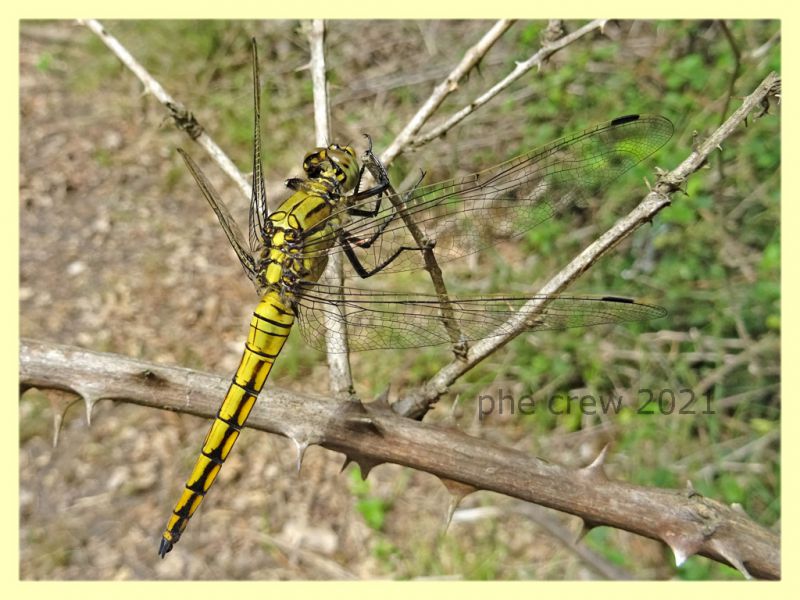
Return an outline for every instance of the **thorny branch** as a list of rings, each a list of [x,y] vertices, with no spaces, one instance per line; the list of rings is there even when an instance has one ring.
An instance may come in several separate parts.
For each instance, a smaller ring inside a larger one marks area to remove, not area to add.
[[[307,445],[316,444],[341,453],[360,465],[364,478],[374,466],[388,461],[437,475],[455,497],[451,509],[471,491],[490,490],[574,515],[582,519],[583,531],[603,525],[624,529],[669,544],[679,564],[696,553],[733,566],[747,576],[771,579],[780,578],[780,545],[778,535],[754,523],[737,505],[730,507],[700,495],[689,484],[685,490],[669,490],[639,486],[609,479],[605,471],[606,449],[587,467],[575,468],[556,465],[453,429],[440,427],[397,416],[383,400],[368,404],[313,396],[269,386],[249,416],[248,427],[286,436],[294,442],[300,461]],[[226,378],[182,368],[166,367],[120,356],[22,339],[20,351],[20,379],[22,390],[35,388],[79,395],[87,404],[87,413],[98,400],[108,399],[213,418],[230,381]]]

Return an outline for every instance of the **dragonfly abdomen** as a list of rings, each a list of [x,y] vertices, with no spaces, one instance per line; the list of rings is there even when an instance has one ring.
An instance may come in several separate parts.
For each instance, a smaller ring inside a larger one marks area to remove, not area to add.
[[[211,486],[243,427],[280,351],[289,335],[294,319],[294,314],[282,301],[278,292],[270,291],[265,294],[253,313],[247,341],[239,366],[213,423],[206,437],[200,454],[169,519],[162,537],[159,553],[162,559],[178,540]]]

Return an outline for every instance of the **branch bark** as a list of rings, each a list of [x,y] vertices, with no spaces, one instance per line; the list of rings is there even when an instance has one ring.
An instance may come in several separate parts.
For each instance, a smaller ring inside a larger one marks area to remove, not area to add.
[[[779,536],[750,520],[738,506],[730,507],[700,495],[689,486],[684,490],[668,490],[643,487],[609,479],[604,471],[605,449],[592,464],[578,469],[553,464],[466,434],[461,431],[433,426],[396,415],[384,401],[363,404],[294,393],[270,385],[251,413],[247,426],[291,438],[300,452],[313,443],[344,454],[360,465],[364,474],[374,466],[388,461],[430,473],[449,483],[460,482],[462,489],[490,490],[581,517],[585,530],[602,525],[620,528],[669,544],[679,564],[690,555],[699,554],[736,567],[747,576],[771,579],[780,578]],[[90,405],[103,398],[212,418],[229,383],[227,378],[182,368],[165,367],[120,356],[22,339],[20,351],[20,380],[22,388],[53,389],[78,395]]]

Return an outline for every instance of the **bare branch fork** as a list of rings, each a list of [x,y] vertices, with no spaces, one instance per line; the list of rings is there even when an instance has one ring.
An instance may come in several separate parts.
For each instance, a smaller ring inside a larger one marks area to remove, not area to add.
[[[443,135],[450,129],[489,101],[534,67],[541,68],[553,54],[582,37],[594,31],[602,29],[606,22],[605,20],[594,20],[571,33],[555,39],[546,39],[539,50],[527,60],[517,63],[513,71],[503,79],[466,106],[455,113],[444,122],[422,135],[409,138],[408,144],[414,147],[421,146]],[[382,156],[387,159],[393,158],[388,151]]]
[[[377,463],[390,462],[429,472],[441,479],[454,495],[451,510],[466,493],[487,489],[565,512],[581,518],[584,531],[605,524],[669,543],[679,564],[689,556],[697,553],[735,567],[748,576],[772,579],[780,578],[779,536],[751,521],[738,506],[729,507],[700,495],[689,486],[684,491],[647,488],[609,479],[604,470],[605,450],[585,468],[565,468],[468,435],[456,429],[433,426],[396,415],[384,401],[368,405],[286,391],[270,385],[248,419],[248,427],[286,436],[294,441],[299,459],[307,446],[314,443],[343,454],[360,465],[364,477]],[[230,381],[226,378],[182,368],[166,367],[120,356],[22,339],[20,353],[20,379],[23,390],[30,387],[79,395],[90,407],[103,398],[213,418]]]
[[[423,104],[418,111],[381,156],[381,161],[388,166],[411,142],[413,137],[434,113],[449,94],[453,93],[457,88],[460,81],[475,67],[494,44],[513,24],[513,20],[500,20],[484,35],[479,42],[466,51],[460,63],[449,73],[445,79],[436,86],[430,96]]]
[[[476,66],[499,38],[514,22],[507,20],[500,20],[487,32],[481,40],[467,51],[461,61],[442,82],[437,85],[429,97],[385,151],[381,154],[381,160],[386,166],[409,147],[423,145],[444,134],[473,112],[487,103],[498,94],[534,67],[541,68],[553,54],[593,31],[602,29],[606,20],[594,20],[572,33],[559,37],[554,36],[546,38],[540,50],[523,62],[519,62],[511,73],[445,121],[422,136],[417,134],[448,96],[457,90],[459,82]]]

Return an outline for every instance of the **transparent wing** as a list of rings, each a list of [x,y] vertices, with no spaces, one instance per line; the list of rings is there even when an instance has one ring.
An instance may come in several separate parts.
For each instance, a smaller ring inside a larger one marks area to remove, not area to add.
[[[235,221],[226,205],[212,185],[197,165],[185,151],[179,148],[178,151],[184,160],[189,170],[206,199],[215,213],[229,241],[241,263],[246,273],[258,290],[257,271],[255,261],[245,245],[243,234]]]
[[[462,178],[417,188],[409,193],[405,206],[407,214],[416,222],[426,237],[436,242],[435,254],[441,262],[469,254],[501,240],[527,231],[567,208],[597,193],[624,172],[640,162],[666,143],[674,131],[671,122],[662,116],[628,115],[563,138],[482,172]],[[422,267],[416,244],[390,201],[384,198],[379,211],[373,216],[353,218],[344,230],[358,259],[368,268],[380,265],[402,248],[412,248],[402,251],[383,271],[400,271]],[[336,232],[307,243],[303,253],[315,257],[323,252],[341,251],[329,249]],[[355,208],[366,210],[375,205],[375,198],[355,203]],[[345,209],[341,209],[328,219],[340,219]]]
[[[253,146],[253,175],[252,194],[249,215],[249,239],[252,256],[258,256],[268,242],[264,237],[264,229],[268,214],[261,150],[260,115],[260,82],[258,68],[258,59],[256,42],[253,38],[252,43],[253,77],[254,93],[254,123]]]
[[[326,351],[325,333],[330,328],[345,327],[351,351],[374,349],[409,348],[450,343],[440,312],[438,299],[432,295],[409,294],[369,291],[356,288],[344,288],[344,297],[339,296],[336,287],[319,284],[303,284],[298,302],[300,328],[309,345]],[[569,328],[654,319],[666,315],[665,309],[626,298],[558,295],[550,297],[545,311],[525,323],[524,329],[528,331]],[[509,333],[514,327],[519,308],[529,301],[549,298],[545,296],[494,296],[484,295],[451,299],[454,320],[463,340],[477,340]],[[332,350],[343,353],[347,348],[339,347]]]

